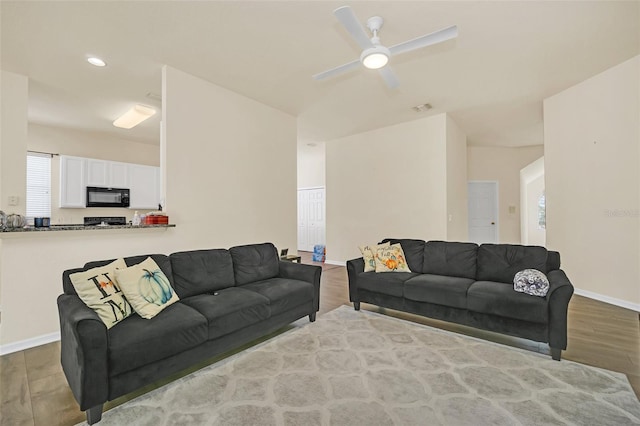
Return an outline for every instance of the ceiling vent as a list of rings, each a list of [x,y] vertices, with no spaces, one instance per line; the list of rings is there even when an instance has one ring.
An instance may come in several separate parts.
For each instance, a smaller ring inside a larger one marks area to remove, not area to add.
[[[432,106],[428,103],[424,103],[426,104],[423,104],[412,107],[412,110],[416,112],[424,112],[428,110],[432,109]]]

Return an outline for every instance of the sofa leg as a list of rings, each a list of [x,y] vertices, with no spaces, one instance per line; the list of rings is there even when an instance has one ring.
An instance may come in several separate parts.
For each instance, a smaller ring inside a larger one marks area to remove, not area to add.
[[[561,354],[562,350],[558,348],[554,348],[552,347],[550,348],[551,352],[551,355],[553,360],[560,361],[561,359]]]
[[[86,411],[87,423],[90,425],[100,422],[102,416],[103,404],[101,404],[96,406],[92,407],[87,410]]]
[[[309,321],[311,322],[315,322],[316,318],[316,312],[315,312],[309,315]]]
[[[354,308],[357,311],[361,310],[360,309],[360,302],[353,302]]]

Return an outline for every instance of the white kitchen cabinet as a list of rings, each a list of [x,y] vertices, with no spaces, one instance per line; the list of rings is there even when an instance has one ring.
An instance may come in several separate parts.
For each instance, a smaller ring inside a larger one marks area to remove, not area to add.
[[[62,155],[60,158],[60,207],[71,208],[84,208],[86,192],[85,174],[86,158],[66,156]]]
[[[118,162],[114,162],[110,161],[108,165],[109,178],[108,181],[108,186],[114,188],[129,188],[129,169],[132,164]]]
[[[92,159],[86,158],[86,186],[91,186],[115,188],[128,188],[129,182],[129,165],[131,164],[104,160]]]
[[[91,186],[104,187],[109,186],[108,179],[109,181],[109,162],[104,160],[90,159],[86,159],[86,186]]]
[[[157,209],[160,201],[160,172],[159,167],[87,158],[67,156],[61,155],[60,160],[60,207],[69,208],[85,208],[86,186],[93,186],[115,188],[130,188],[130,209]]]
[[[130,209],[157,209],[160,201],[160,171],[159,167],[134,164],[129,164]]]

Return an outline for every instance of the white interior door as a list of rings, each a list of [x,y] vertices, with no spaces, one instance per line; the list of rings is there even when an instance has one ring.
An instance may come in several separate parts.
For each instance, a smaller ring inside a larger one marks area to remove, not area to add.
[[[498,186],[497,182],[468,182],[468,230],[469,240],[476,243],[498,243]]]
[[[325,228],[326,224],[325,215],[325,188],[316,188],[314,189],[302,189],[298,190],[298,250],[305,251],[313,251],[314,245],[325,244]]]

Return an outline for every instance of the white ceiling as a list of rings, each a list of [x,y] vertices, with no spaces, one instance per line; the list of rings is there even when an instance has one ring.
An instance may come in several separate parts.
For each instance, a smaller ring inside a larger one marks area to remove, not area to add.
[[[105,132],[148,143],[159,143],[159,115],[129,131],[113,128],[112,121],[136,102],[159,107],[161,102],[147,97],[148,93],[161,94],[161,68],[164,63],[299,117],[299,139],[305,143],[328,140],[447,111],[467,133],[470,145],[524,146],[542,143],[542,100],[640,53],[640,2],[589,2],[389,1],[383,2],[275,1],[69,2],[1,1],[1,65],[2,69],[29,76],[29,120],[41,124]],[[458,25],[458,39],[392,58],[391,64],[400,81],[400,89],[389,90],[375,71],[360,69],[326,81],[314,81],[312,75],[358,58],[359,49],[333,15],[332,10],[349,3],[363,24],[369,16],[380,15],[386,20],[379,37],[388,46],[452,25]],[[109,65],[103,69],[91,66],[84,60],[91,54],[103,58]],[[434,106],[429,112],[415,113],[410,107],[427,102]]]

